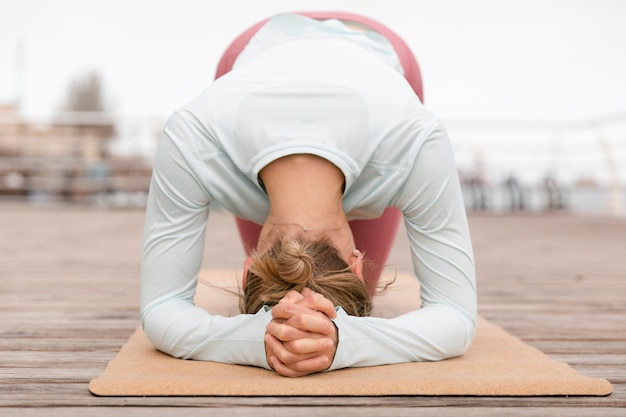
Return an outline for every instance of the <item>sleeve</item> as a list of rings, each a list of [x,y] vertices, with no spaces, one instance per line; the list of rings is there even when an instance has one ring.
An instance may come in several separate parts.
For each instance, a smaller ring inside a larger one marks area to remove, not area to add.
[[[395,203],[403,211],[415,273],[420,282],[421,309],[393,318],[355,317],[340,313],[334,321],[339,330],[339,342],[335,359],[330,369],[346,367],[369,366],[414,361],[437,361],[461,355],[468,349],[474,337],[477,311],[474,258],[465,209],[452,150],[445,129],[437,121],[419,150],[417,158]]]
[[[168,122],[160,139],[155,158],[146,213],[141,270],[141,315],[143,330],[156,348],[174,357],[258,366],[268,368],[263,339],[266,325],[271,319],[271,312],[263,310],[254,315],[244,314],[233,317],[225,317],[211,314],[204,309],[195,306],[193,299],[200,270],[211,197],[201,176],[202,170],[195,166],[193,137],[198,135],[185,121],[183,117],[175,114]]]

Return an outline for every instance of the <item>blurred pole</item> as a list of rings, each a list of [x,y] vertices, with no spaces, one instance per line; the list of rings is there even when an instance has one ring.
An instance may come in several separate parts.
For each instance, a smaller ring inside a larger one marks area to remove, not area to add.
[[[17,113],[20,114],[22,109],[24,93],[25,81],[25,40],[22,38],[20,38],[17,43],[16,54],[16,90],[15,92],[16,96],[15,101],[16,99],[15,105]]]
[[[596,125],[595,128],[597,136],[598,142],[605,155],[605,160],[610,177],[608,195],[608,210],[610,215],[615,216],[623,216],[623,196],[616,162],[609,142],[600,126]]]
[[[22,36],[17,42],[16,49],[16,75],[15,108],[16,122],[15,145],[16,155],[18,156],[20,169],[24,169],[22,160],[22,156],[24,152],[24,138],[26,135],[26,128],[22,117],[23,113],[24,92],[26,75],[25,74],[25,41]],[[29,186],[29,180],[27,176],[26,186],[27,190]]]

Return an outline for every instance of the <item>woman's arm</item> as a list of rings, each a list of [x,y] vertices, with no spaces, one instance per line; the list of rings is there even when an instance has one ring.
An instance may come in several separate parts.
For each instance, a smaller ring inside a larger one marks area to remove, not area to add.
[[[145,222],[141,278],[141,314],[143,327],[148,337],[157,349],[176,357],[269,367],[266,360],[264,342],[265,326],[271,319],[271,313],[263,310],[255,315],[241,315],[233,317],[224,317],[210,314],[205,310],[195,306],[193,300],[201,264],[208,214],[208,206],[212,198],[205,187],[201,167],[195,158],[193,138],[201,134],[190,128],[181,114],[175,114],[168,122],[161,137],[154,163]]]
[[[339,330],[337,352],[331,369],[353,366],[367,366],[412,361],[436,361],[460,355],[466,351],[474,336],[477,308],[474,259],[465,209],[452,150],[446,133],[440,123],[435,122],[420,148],[416,161],[394,203],[403,211],[411,250],[415,273],[420,282],[420,292],[422,307],[418,310],[390,319],[369,317],[361,318],[341,314],[334,320]]]

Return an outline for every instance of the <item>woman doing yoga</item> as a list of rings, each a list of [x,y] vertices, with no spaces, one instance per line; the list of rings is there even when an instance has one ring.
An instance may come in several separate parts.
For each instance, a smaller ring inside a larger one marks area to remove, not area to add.
[[[445,128],[420,102],[421,85],[415,82],[416,62],[406,47],[390,30],[366,18],[344,13],[280,14],[257,26],[235,51],[230,63],[222,60],[217,79],[194,100],[177,110],[166,123],[156,154],[147,210],[142,263],[142,325],[155,348],[176,357],[265,367],[287,377],[335,369],[416,361],[436,361],[464,354],[473,339],[476,317],[476,297],[474,263],[468,226],[453,155]],[[213,315],[193,303],[210,209],[215,202],[236,216],[247,257],[244,267],[242,313],[232,317]],[[421,308],[394,318],[370,317],[371,299],[379,286],[379,278],[401,217],[407,231],[416,278],[420,281]]]

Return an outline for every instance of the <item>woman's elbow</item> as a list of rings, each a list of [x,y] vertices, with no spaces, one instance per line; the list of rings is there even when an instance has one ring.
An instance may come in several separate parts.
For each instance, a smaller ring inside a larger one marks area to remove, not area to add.
[[[475,333],[476,321],[472,320],[463,319],[457,323],[458,324],[447,327],[445,336],[439,345],[439,348],[433,349],[431,356],[428,360],[433,361],[439,361],[453,358],[461,356],[467,352],[473,341]]]
[[[445,359],[461,356],[467,352],[471,345],[474,339],[476,327],[476,319],[474,318],[471,320],[465,318],[462,320],[462,324],[455,332],[455,333],[451,338],[451,342]]]
[[[154,314],[150,314],[150,310],[143,310],[141,314],[141,326],[144,333],[152,345],[158,350],[168,355],[179,358],[184,357],[184,352],[179,352],[174,345],[170,343],[166,343],[162,321],[157,318]]]

